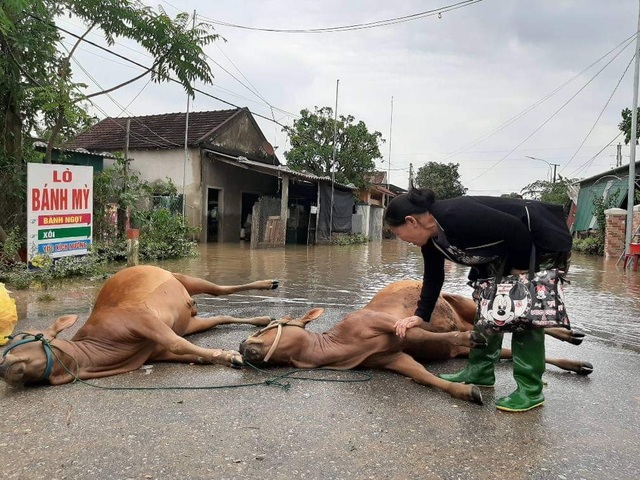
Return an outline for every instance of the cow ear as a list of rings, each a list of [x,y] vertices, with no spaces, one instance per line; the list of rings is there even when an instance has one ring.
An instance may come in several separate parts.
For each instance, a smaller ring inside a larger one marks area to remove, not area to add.
[[[306,313],[300,320],[306,326],[307,323],[318,318],[323,314],[324,310],[323,308],[314,308]]]
[[[78,318],[78,315],[66,315],[60,317],[55,321],[53,325],[48,328],[43,332],[45,336],[50,339],[56,338],[59,333],[75,324]]]

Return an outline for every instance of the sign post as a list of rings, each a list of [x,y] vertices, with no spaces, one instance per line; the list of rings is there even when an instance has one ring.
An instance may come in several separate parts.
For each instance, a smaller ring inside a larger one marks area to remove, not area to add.
[[[87,254],[92,242],[93,182],[93,168],[88,166],[59,165],[28,163],[27,168],[27,261],[30,266],[37,266],[36,258],[46,255],[55,260],[62,257],[83,255]]]

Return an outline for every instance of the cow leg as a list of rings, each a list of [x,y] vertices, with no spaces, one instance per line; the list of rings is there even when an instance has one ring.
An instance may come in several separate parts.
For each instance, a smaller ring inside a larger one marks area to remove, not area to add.
[[[563,370],[575,372],[579,375],[590,375],[593,371],[593,365],[589,362],[578,360],[552,358],[546,357],[544,361],[548,364],[553,365]],[[501,351],[500,359],[512,359],[512,353],[510,349],[504,348]]]
[[[206,294],[215,296],[231,294],[248,290],[271,290],[278,287],[278,280],[266,280],[256,281],[248,284],[232,286],[221,286],[213,283],[206,280],[181,274],[173,273],[174,277],[182,284],[190,295],[201,294]]]
[[[159,347],[157,351],[150,355],[148,362],[161,362],[184,363],[203,363],[203,358],[199,356],[189,354],[179,355],[174,354],[168,351],[161,347]]]
[[[473,402],[482,405],[483,401],[479,388],[474,385],[470,385],[459,383],[453,383],[440,378],[428,372],[424,366],[416,361],[407,354],[401,353],[396,356],[390,361],[383,366],[385,368],[411,378],[417,383],[439,389],[448,393],[453,397]]]
[[[546,363],[553,365],[566,371],[571,371],[576,373],[579,375],[588,375],[593,372],[593,366],[590,362],[586,362],[578,360],[561,359],[551,358],[545,358]]]
[[[432,341],[444,342],[454,346],[462,346],[472,348],[482,348],[486,346],[486,339],[474,331],[467,331],[463,332],[459,331],[445,332],[432,332],[419,328],[412,328],[407,330],[406,335],[406,339],[410,342],[427,342]]]
[[[135,332],[142,337],[147,338],[155,342],[174,355],[193,355],[197,357],[201,357],[201,363],[206,363],[219,364],[229,366],[239,366],[243,365],[242,357],[238,352],[219,349],[208,349],[196,346],[177,334],[167,325],[157,318],[149,316],[147,317],[139,317],[135,325],[132,326]]]
[[[247,324],[255,326],[267,326],[273,319],[273,317],[264,316],[248,318],[239,318],[228,316],[198,317],[190,317],[185,333],[187,335],[207,330],[215,327],[219,325],[232,324]]]
[[[559,340],[564,341],[570,343],[574,345],[580,345],[585,337],[584,333],[572,330],[568,330],[563,328],[547,328],[544,333]]]

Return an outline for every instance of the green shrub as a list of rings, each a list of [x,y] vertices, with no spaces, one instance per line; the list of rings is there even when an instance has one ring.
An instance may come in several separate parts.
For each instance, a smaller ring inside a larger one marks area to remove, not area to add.
[[[360,244],[367,243],[369,238],[364,235],[360,234],[342,234],[340,235],[335,235],[332,240],[332,243],[336,245],[347,245]]]
[[[163,259],[188,257],[196,254],[196,243],[190,239],[200,232],[198,228],[191,227],[186,223],[181,215],[175,215],[165,208],[159,208],[145,213],[140,219],[141,223],[140,234],[140,256],[144,259]]]
[[[579,252],[588,254],[604,256],[604,243],[602,239],[598,236],[592,236],[582,239],[575,239],[573,243],[573,249]]]

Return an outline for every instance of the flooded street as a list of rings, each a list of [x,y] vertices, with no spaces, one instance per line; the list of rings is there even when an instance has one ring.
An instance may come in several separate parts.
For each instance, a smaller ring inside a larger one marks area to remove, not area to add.
[[[156,263],[166,269],[208,279],[219,284],[236,284],[267,278],[280,279],[280,288],[274,292],[250,292],[229,297],[198,299],[200,313],[223,313],[224,309],[243,310],[275,316],[286,313],[301,313],[307,308],[315,307],[358,308],[363,306],[383,287],[396,280],[411,278],[421,279],[422,261],[418,248],[399,241],[387,240],[364,245],[311,247],[292,245],[284,249],[250,250],[248,243],[200,245],[199,257]],[[613,344],[640,351],[640,272],[626,271],[613,260],[573,253],[569,279],[572,284],[564,286],[572,325],[593,337]],[[42,318],[67,313],[88,314],[91,305],[103,281],[72,280],[63,282],[51,291],[56,300],[50,303],[39,301],[42,291],[15,292],[22,324],[28,326]],[[471,296],[471,289],[466,284],[467,268],[446,261],[447,274],[443,291]]]
[[[496,368],[496,388],[482,388],[484,406],[456,399],[387,371],[368,371],[369,382],[351,371],[337,374],[352,382],[292,380],[289,390],[265,384],[265,380],[290,369],[271,367],[265,372],[216,366],[164,363],[84,384],[12,388],[0,382],[0,447],[4,453],[0,469],[1,478],[26,480],[53,479],[287,479],[488,479],[635,479],[640,468],[640,318],[640,272],[623,271],[614,261],[574,254],[566,294],[571,323],[588,334],[581,347],[548,339],[547,355],[591,361],[595,372],[586,378],[549,366],[544,376],[546,404],[529,412],[514,414],[496,411],[494,400],[513,391],[512,364],[502,361]],[[325,331],[351,311],[364,305],[379,289],[395,280],[422,277],[420,250],[397,240],[365,245],[324,247],[293,246],[276,250],[250,250],[247,244],[201,246],[198,258],[158,263],[163,268],[209,279],[219,284],[234,284],[269,278],[281,280],[278,290],[251,292],[223,297],[197,297],[200,315],[227,314],[238,316],[302,314],[312,307],[325,307],[325,314],[306,328],[318,332]],[[56,300],[43,303],[40,290],[14,292],[21,320],[16,330],[48,327],[59,314],[78,313],[81,321],[60,337],[69,338],[88,315],[103,280],[84,280],[62,282],[49,292]],[[256,330],[250,326],[228,325],[188,337],[199,346],[238,349],[238,343]],[[445,291],[471,295],[466,282],[467,269],[448,263]],[[465,365],[464,358],[426,364],[431,373],[455,372]]]

